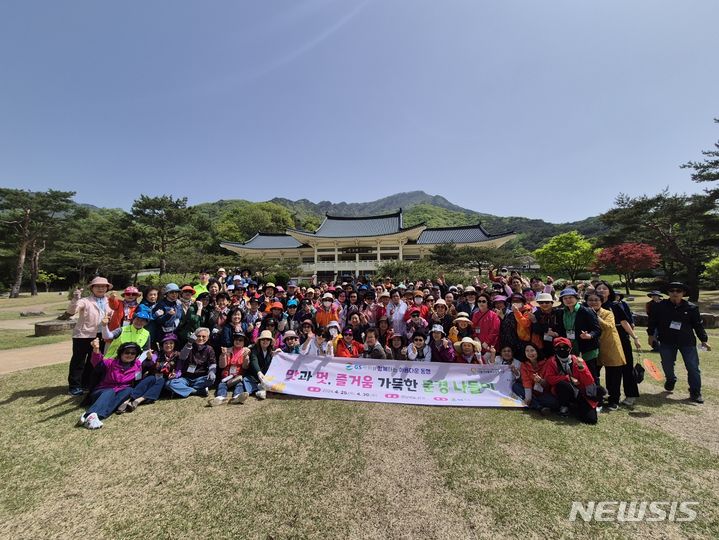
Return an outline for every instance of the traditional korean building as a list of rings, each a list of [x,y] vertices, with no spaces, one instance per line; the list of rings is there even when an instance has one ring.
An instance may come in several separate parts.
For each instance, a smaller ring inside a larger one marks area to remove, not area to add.
[[[479,224],[459,227],[429,228],[423,223],[407,228],[403,226],[402,209],[395,213],[383,215],[359,217],[332,216],[328,214],[315,233],[296,229],[287,229],[285,233],[265,233],[259,232],[245,243],[221,242],[221,246],[243,256],[279,259],[296,259],[307,277],[316,274],[319,280],[332,280],[342,275],[371,275],[382,262],[397,260],[418,260],[439,244],[454,242],[459,247],[469,246],[498,247],[517,236],[512,232],[491,235]]]

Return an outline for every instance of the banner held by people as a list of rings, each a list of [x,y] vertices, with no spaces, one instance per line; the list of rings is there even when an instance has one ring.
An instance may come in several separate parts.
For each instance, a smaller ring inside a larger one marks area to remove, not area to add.
[[[275,356],[265,378],[266,388],[273,392],[299,396],[359,401],[430,405],[486,407],[524,407],[523,403],[512,392],[513,375],[508,365],[477,365],[365,359],[361,358],[345,361],[335,358],[280,353]]]

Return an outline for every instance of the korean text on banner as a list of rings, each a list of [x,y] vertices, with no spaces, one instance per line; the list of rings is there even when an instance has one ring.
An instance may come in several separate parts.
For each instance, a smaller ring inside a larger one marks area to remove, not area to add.
[[[302,396],[332,399],[391,403],[483,407],[524,407],[523,403],[511,390],[513,376],[508,365],[479,365],[363,359],[346,359],[279,353],[273,357],[271,365],[265,377],[267,388],[273,392]]]

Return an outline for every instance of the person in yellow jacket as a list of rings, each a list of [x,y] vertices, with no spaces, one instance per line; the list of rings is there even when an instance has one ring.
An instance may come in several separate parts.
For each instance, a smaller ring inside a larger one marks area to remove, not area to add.
[[[117,329],[114,331],[108,331],[107,326],[103,326],[103,338],[112,340],[108,348],[105,353],[106,357],[114,357],[121,344],[131,342],[135,343],[142,349],[146,350],[151,347],[149,341],[150,335],[149,331],[145,329],[146,324],[152,319],[152,315],[145,310],[138,309],[135,313],[131,324]]]
[[[599,338],[599,355],[597,361],[599,369],[605,367],[605,377],[608,396],[608,403],[605,408],[609,411],[614,411],[618,409],[621,392],[622,367],[626,362],[619,334],[616,327],[613,311],[602,308],[602,299],[595,291],[585,294],[585,303],[596,312],[601,331]]]

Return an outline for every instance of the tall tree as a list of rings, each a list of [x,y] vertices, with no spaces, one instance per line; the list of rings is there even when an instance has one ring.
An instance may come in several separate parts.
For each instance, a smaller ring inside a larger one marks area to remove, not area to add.
[[[133,202],[131,213],[135,220],[135,229],[139,231],[142,242],[151,252],[155,253],[159,260],[160,276],[167,271],[167,260],[169,251],[183,241],[190,240],[196,234],[197,228],[191,226],[195,220],[196,216],[195,210],[187,205],[187,197],[175,199],[168,195],[153,197],[142,195]]]
[[[576,280],[579,273],[584,271],[591,266],[595,256],[594,250],[591,243],[576,230],[551,237],[544,245],[534,251],[534,255],[542,268],[547,272],[566,275],[572,281]]]
[[[19,295],[28,252],[32,250],[33,256],[33,275],[36,279],[39,266],[39,258],[46,242],[52,239],[61,225],[72,217],[77,207],[72,198],[76,192],[67,191],[49,190],[45,192],[34,192],[16,189],[0,188],[0,223],[4,234],[10,237],[16,251],[15,277],[10,294],[11,299]]]
[[[699,278],[705,264],[713,255],[716,248],[719,244],[719,217],[716,212],[716,205],[710,197],[699,195],[686,195],[670,194],[666,189],[658,195],[633,198],[621,193],[615,201],[615,207],[601,216],[602,221],[611,228],[604,240],[608,244],[620,243],[628,240],[645,242],[656,247],[664,261],[684,269],[687,284],[690,289],[690,299],[697,300],[699,290]]]
[[[634,283],[637,272],[653,269],[660,265],[661,258],[653,246],[643,243],[626,242],[624,243],[602,249],[597,256],[597,267],[602,270],[615,272],[623,278],[627,295],[631,294],[629,287]]]
[[[714,150],[701,151],[705,158],[703,161],[690,161],[682,165],[682,168],[694,169],[694,171],[691,176],[692,180],[696,182],[714,182],[719,181],[719,140],[714,145]],[[719,187],[715,186],[706,190],[708,194],[715,202],[719,197]],[[714,122],[719,124],[719,119],[715,117]]]

